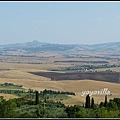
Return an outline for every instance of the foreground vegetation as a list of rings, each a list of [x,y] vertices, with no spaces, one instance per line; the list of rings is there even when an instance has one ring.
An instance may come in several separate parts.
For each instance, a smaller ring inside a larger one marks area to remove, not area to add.
[[[78,105],[70,106],[66,106],[62,103],[59,101],[56,102],[52,101],[47,100],[49,99],[44,99],[44,101],[43,101],[40,99],[41,93],[45,95],[51,90],[44,90],[43,92],[39,93],[38,91],[34,91],[33,93],[34,95],[34,99],[22,98],[17,98],[6,100],[1,96],[0,99],[0,118],[120,118],[120,98],[109,99],[111,100],[107,101],[107,96],[105,96],[105,101],[100,103],[101,104],[94,104],[94,98],[91,99],[89,95],[86,96],[86,101],[84,105],[83,103],[83,106]],[[58,94],[58,92],[54,92],[57,94]],[[51,92],[53,92],[52,89]]]

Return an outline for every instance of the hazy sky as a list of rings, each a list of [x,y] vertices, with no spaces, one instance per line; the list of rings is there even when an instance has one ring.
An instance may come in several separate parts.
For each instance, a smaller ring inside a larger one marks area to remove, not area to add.
[[[95,44],[109,42],[120,42],[120,2],[0,2],[0,44],[8,44],[26,42],[37,40],[41,42],[57,43],[64,44]]]

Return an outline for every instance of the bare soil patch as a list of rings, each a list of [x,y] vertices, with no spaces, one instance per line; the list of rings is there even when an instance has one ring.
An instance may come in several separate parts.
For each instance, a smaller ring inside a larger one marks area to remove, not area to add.
[[[119,79],[120,73],[118,72],[68,72],[64,73],[54,72],[30,72],[30,73],[40,76],[51,78],[51,80],[57,80],[55,81],[62,80],[82,80],[87,79],[101,81],[108,82],[119,83]]]

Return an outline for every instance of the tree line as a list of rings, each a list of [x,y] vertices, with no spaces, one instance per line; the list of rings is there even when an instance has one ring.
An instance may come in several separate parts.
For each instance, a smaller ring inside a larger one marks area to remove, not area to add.
[[[93,96],[91,99],[89,95],[89,93],[86,97],[85,102],[83,105],[84,106],[78,105],[70,106],[66,106],[62,103],[59,101],[55,102],[51,101],[52,102],[45,100],[47,101],[41,101],[40,96],[40,92],[38,91],[34,91],[35,98],[31,100],[32,99],[24,98],[17,98],[6,100],[1,96],[0,97],[0,118],[120,118],[120,98],[118,98],[110,99],[108,102],[107,95],[105,97],[104,102],[102,102],[99,104],[95,104]]]
[[[64,91],[56,91],[50,90],[44,89],[46,90],[40,91],[41,96],[42,95],[49,94],[62,94],[71,95],[75,95],[75,93],[74,92]]]

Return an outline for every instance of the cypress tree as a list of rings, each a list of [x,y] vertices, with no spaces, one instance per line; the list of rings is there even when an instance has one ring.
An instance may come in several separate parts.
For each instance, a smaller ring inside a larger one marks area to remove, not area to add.
[[[108,106],[107,105],[107,94],[105,97],[104,107]]]
[[[89,93],[86,97],[85,109],[86,108],[90,108],[90,98]]]
[[[35,91],[36,95],[36,99],[35,104],[37,105],[39,102],[39,92],[37,91]]]
[[[94,98],[92,98],[91,103],[91,108],[94,109]]]

